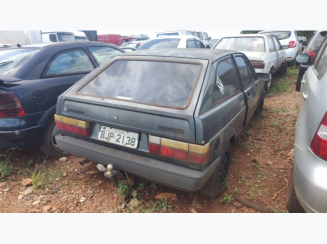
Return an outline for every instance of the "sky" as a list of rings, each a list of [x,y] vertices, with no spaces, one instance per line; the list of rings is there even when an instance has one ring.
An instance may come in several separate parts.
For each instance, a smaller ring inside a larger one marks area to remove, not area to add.
[[[122,31],[116,30],[97,30],[97,34],[101,35],[102,34],[117,34],[124,35],[141,34],[145,34],[149,36],[150,38],[154,38],[156,32],[167,31],[167,30],[150,31],[148,30],[126,30]],[[209,36],[213,39],[222,38],[220,37],[231,35],[236,35],[240,34],[241,30],[203,30],[203,31],[208,33]]]

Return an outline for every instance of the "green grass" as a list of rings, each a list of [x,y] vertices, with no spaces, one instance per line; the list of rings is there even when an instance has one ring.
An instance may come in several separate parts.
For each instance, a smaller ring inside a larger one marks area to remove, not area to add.
[[[277,81],[275,82],[274,82],[271,92],[273,93],[277,93],[286,92],[290,90],[289,83],[284,81]]]
[[[282,107],[276,111],[277,114],[282,113],[286,113],[287,111],[285,107]]]
[[[227,205],[228,204],[232,203],[234,199],[233,199],[232,195],[229,195],[225,193],[224,199],[223,197],[220,201]]]

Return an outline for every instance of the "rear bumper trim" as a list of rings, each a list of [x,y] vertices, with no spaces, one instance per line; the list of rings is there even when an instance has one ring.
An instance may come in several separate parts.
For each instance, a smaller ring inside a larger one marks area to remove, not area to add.
[[[68,136],[57,135],[56,138],[57,145],[62,149],[73,154],[80,156],[92,161],[106,165],[108,164],[112,164],[117,168],[154,182],[186,191],[197,191],[205,185],[222,159],[220,158],[215,159],[207,168],[202,171],[195,170],[153,159],[121,151],[86,141]]]

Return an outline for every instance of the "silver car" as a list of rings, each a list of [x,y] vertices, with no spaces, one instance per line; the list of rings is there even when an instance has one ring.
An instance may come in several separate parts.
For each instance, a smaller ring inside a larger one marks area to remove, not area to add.
[[[303,77],[301,90],[300,92],[302,97],[299,106],[299,115],[297,121],[295,138],[294,155],[293,176],[290,193],[287,202],[287,207],[290,212],[323,212],[327,212],[327,98],[326,94],[327,88],[327,38],[325,38],[318,52],[314,62],[307,70]],[[301,54],[295,60],[302,64],[310,64],[310,57],[306,54]]]

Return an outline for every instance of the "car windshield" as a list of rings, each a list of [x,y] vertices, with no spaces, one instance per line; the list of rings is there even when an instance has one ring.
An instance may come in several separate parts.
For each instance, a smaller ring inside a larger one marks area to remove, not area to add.
[[[325,31],[321,31],[323,32],[319,32],[314,39],[310,40],[310,43],[308,45],[308,49],[314,52],[315,53],[317,53],[323,41],[327,34],[327,32]]]
[[[116,61],[89,83],[78,91],[78,94],[120,100],[124,100],[133,102],[158,106],[183,109],[187,106],[188,102],[198,78],[197,78],[202,66],[198,64],[192,64],[165,62],[143,61],[127,61]]]
[[[29,58],[37,52],[39,50],[31,49],[12,49],[10,50],[6,50],[0,51],[0,75],[6,75],[11,69],[15,68],[15,67],[18,63],[24,59],[25,60]]]
[[[130,48],[137,49],[138,43],[123,43],[121,46],[121,48],[126,48],[126,47]]]
[[[239,51],[263,52],[265,52],[265,48],[264,41],[263,37],[237,37],[233,38],[224,38],[219,42],[215,48],[216,49],[234,50]]]
[[[263,31],[259,33],[262,34],[273,34],[278,38],[276,39],[281,40],[288,39],[291,35],[291,31]]]
[[[177,48],[180,41],[180,38],[166,38],[162,39],[155,39],[148,41],[138,48],[137,50],[151,49],[170,48]]]

